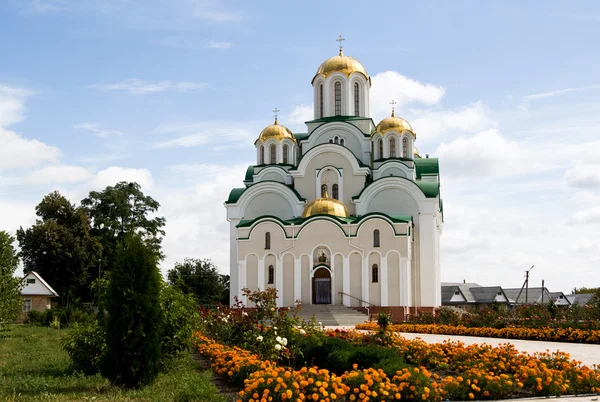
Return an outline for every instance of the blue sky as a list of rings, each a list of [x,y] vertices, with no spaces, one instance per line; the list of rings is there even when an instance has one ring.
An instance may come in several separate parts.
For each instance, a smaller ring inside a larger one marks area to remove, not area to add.
[[[280,121],[297,132],[304,132],[312,101],[311,80],[320,62],[336,54],[336,36],[343,34],[345,53],[359,59],[373,78],[372,111],[375,122],[389,113],[389,100],[399,100],[398,112],[414,125],[420,151],[440,158],[446,224],[442,241],[442,279],[467,280],[493,285],[520,286],[523,270],[533,265],[552,290],[569,290],[572,286],[600,285],[598,248],[600,244],[600,166],[596,156],[600,148],[597,136],[600,126],[600,5],[593,1],[493,1],[346,2],[262,2],[187,0],[160,1],[108,0],[9,0],[0,3],[0,228],[11,231],[34,222],[33,208],[45,194],[56,188],[77,202],[89,192],[122,179],[140,181],[146,192],[161,201],[168,222],[163,271],[184,257],[212,258],[224,272],[228,265],[227,228],[223,203],[229,189],[242,183],[244,166],[254,161],[253,139],[271,120],[273,107],[281,110]]]

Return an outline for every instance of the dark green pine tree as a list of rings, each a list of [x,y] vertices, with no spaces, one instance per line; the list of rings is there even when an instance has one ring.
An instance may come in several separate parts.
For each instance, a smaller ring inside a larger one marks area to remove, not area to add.
[[[101,365],[101,373],[114,384],[127,388],[134,388],[150,383],[157,375],[160,369],[162,328],[163,318],[160,306],[161,277],[159,271],[157,253],[147,246],[139,235],[130,234],[125,236],[123,244],[119,247],[113,268],[108,292],[107,309],[108,314],[107,331],[107,351]]]

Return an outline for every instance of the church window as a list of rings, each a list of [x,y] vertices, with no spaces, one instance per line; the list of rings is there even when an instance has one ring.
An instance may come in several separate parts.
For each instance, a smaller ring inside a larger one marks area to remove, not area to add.
[[[333,139],[331,137],[329,140],[329,143],[333,143]]]
[[[273,164],[277,163],[276,158],[276,145],[274,144],[273,143],[270,147],[270,163]]]
[[[408,141],[406,137],[402,139],[403,145],[403,157],[409,158],[408,151]]]
[[[374,229],[374,247],[380,247],[380,231],[376,229],[375,231]]]
[[[360,84],[356,83],[354,85],[354,109],[355,113],[354,114],[355,116],[359,116],[359,85]]]
[[[332,189],[332,195],[334,199],[339,199],[339,195],[338,184],[333,184]]]
[[[321,197],[324,197],[326,192],[327,192],[327,186],[326,184],[322,184],[321,189]]]
[[[324,85],[320,84],[319,89],[319,98],[320,110],[319,114],[320,118],[322,118],[324,117],[324,113],[323,94],[323,86]]]
[[[266,232],[265,237],[265,249],[270,249],[271,247],[271,237],[270,232]]]
[[[288,163],[288,150],[289,148],[287,144],[286,143],[283,147],[283,163],[286,164]]]
[[[339,143],[339,138],[340,137],[336,136],[334,138],[334,143],[337,144]]]
[[[334,86],[335,92],[335,114],[336,116],[340,116],[342,114],[341,109],[341,84],[338,80],[338,82],[336,82]]]
[[[274,269],[273,265],[270,265],[268,268],[268,284],[274,284]]]
[[[340,140],[340,145],[344,146],[345,142],[345,141],[342,137]]]
[[[264,164],[264,146],[261,145],[260,147],[259,154],[259,162],[261,165]]]
[[[389,142],[390,149],[389,153],[389,157],[392,158],[396,157],[396,140],[395,138],[391,138]]]
[[[381,160],[383,157],[383,141],[384,140],[380,139],[378,141],[378,148],[379,154],[378,156]]]
[[[379,280],[378,273],[378,266],[377,264],[373,264],[372,269],[372,283],[378,283],[378,278]]]

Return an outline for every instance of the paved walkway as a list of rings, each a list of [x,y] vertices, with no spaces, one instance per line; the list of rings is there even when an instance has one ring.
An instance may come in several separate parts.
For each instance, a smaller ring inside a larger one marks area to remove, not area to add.
[[[465,336],[428,334],[410,333],[401,333],[399,334],[408,339],[414,339],[419,338],[428,343],[440,343],[446,340],[461,341],[467,345],[485,343],[494,346],[505,343],[510,343],[514,345],[517,350],[531,353],[548,351],[553,352],[559,350],[570,354],[571,358],[589,366],[600,365],[600,345],[573,343],[554,342],[523,340],[496,338]],[[352,327],[327,327],[333,329],[337,328],[344,329],[352,329]],[[565,402],[565,397],[560,400]],[[581,397],[576,399],[581,402]]]

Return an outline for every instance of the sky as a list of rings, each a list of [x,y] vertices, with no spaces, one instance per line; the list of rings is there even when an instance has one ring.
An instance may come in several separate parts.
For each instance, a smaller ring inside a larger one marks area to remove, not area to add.
[[[375,123],[390,114],[390,100],[397,101],[396,111],[414,126],[420,153],[439,158],[445,222],[441,239],[441,279],[520,288],[525,272],[534,264],[529,286],[540,286],[543,278],[549,290],[569,292],[573,287],[600,286],[600,54],[600,4],[596,1],[381,1],[377,2],[154,0],[5,0],[0,2],[0,230],[14,231],[35,223],[35,207],[44,195],[56,189],[76,204],[89,193],[120,181],[135,181],[162,205],[158,213],[167,219],[162,273],[184,258],[210,258],[224,274],[229,268],[229,234],[224,203],[231,188],[241,186],[247,165],[255,163],[254,141],[264,126],[272,123],[274,107],[280,110],[279,121],[295,132],[306,132],[304,121],[312,119],[312,77],[321,63],[337,53],[337,36],[344,35],[344,53],[360,60],[372,78],[371,109]]]

